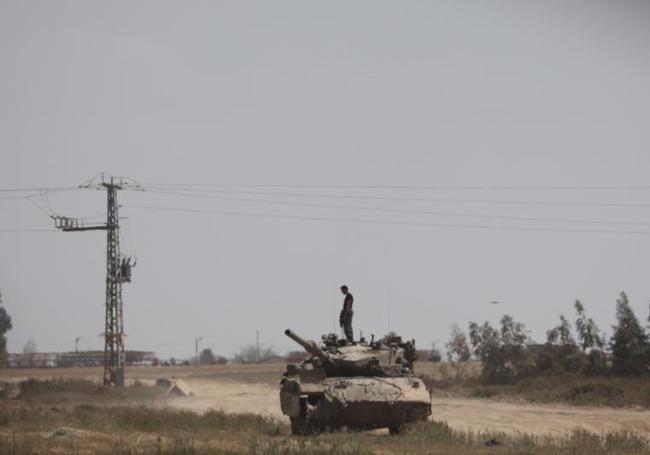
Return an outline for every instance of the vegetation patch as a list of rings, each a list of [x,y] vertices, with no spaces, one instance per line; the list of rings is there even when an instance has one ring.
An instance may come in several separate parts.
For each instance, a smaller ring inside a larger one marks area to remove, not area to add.
[[[278,420],[254,414],[229,414],[214,410],[201,414],[188,411],[171,409],[154,409],[144,406],[130,407],[126,406],[108,407],[89,405],[80,405],[66,408],[35,406],[0,407],[0,422],[4,431],[51,431],[56,428],[66,427],[122,434],[131,431],[183,436],[201,434],[208,434],[220,431],[250,431],[271,436],[288,434],[288,427]]]
[[[37,379],[29,379],[19,383],[20,396],[24,399],[43,394],[52,394],[71,393],[89,395],[94,395],[102,391],[102,388],[92,381],[75,379],[54,378],[41,380]]]
[[[400,436],[393,436],[373,432],[359,433],[342,431],[311,437],[292,437],[286,424],[277,420],[249,414],[227,414],[214,411],[203,414],[167,409],[79,406],[66,409],[24,406],[7,414],[7,410],[1,410],[5,423],[0,430],[0,454],[24,455],[52,453],[101,454],[192,454],[311,455],[428,454],[432,453],[455,454],[564,454],[568,455],[633,454],[650,454],[650,442],[645,438],[624,432],[597,435],[581,430],[571,432],[562,437],[538,436],[492,432],[472,432],[455,430],[444,422],[431,421],[408,425]]]
[[[558,324],[547,331],[546,343],[539,344],[531,340],[523,323],[517,321],[505,314],[496,328],[487,322],[481,324],[470,322],[467,336],[456,323],[451,326],[451,339],[446,345],[450,363],[431,372],[425,372],[422,376],[432,394],[452,394],[475,398],[487,398],[513,395],[536,402],[561,402],[569,404],[621,407],[626,406],[650,408],[650,334],[636,316],[625,293],[621,292],[616,302],[616,324],[608,341],[593,319],[587,316],[585,308],[579,300],[574,303],[575,319],[573,324],[561,314]],[[480,362],[480,369],[472,375],[465,374],[472,370],[465,367],[472,357]]]

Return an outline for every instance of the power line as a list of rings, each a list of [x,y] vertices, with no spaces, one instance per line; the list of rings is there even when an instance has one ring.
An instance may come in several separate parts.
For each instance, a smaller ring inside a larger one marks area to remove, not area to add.
[[[18,228],[16,229],[0,229],[0,233],[22,233],[41,232],[56,232],[56,229],[50,229],[28,228]]]
[[[249,191],[209,189],[204,190],[196,189],[192,189],[192,191],[198,191],[223,194],[237,194],[260,195],[278,197],[319,198],[322,199],[342,199],[346,200],[351,199],[387,201],[416,202],[456,203],[465,204],[503,205],[532,206],[547,206],[580,207],[621,208],[650,208],[650,204],[642,203],[577,202],[555,201],[521,200],[468,199],[450,198],[414,197],[408,196],[344,195],[313,193],[291,193],[283,192]],[[176,190],[186,191],[189,189],[177,188]],[[165,188],[165,190],[174,190],[173,188]],[[151,188],[148,192],[155,192]]]
[[[13,200],[22,199],[27,199],[31,197],[39,196],[45,194],[49,194],[62,192],[75,190],[80,189],[75,187],[67,187],[69,188],[51,189],[42,189],[31,191],[25,192],[29,194],[16,195],[6,196],[1,196],[0,200],[6,200],[15,199]],[[14,192],[14,190],[0,190],[1,191]],[[16,190],[16,192],[21,192],[23,191]]]
[[[16,200],[25,199],[31,197],[28,195],[22,195],[18,196],[2,196],[1,195],[0,200]]]
[[[79,187],[63,187],[56,189],[42,189],[35,193],[28,194],[17,196],[12,196],[0,197],[0,199],[11,199],[18,200],[22,199],[26,200],[33,205],[46,216],[50,218],[61,218],[60,214],[53,209],[50,200],[50,194],[64,191],[68,191],[82,189]],[[80,220],[95,217],[91,216],[89,217],[85,217],[79,218]],[[41,201],[39,202],[34,199],[38,197]]]
[[[122,207],[164,211],[211,214],[235,216],[277,219],[285,219],[311,221],[340,222],[346,222],[366,224],[411,226],[441,228],[479,229],[500,231],[505,230],[515,231],[546,232],[587,233],[612,234],[650,235],[650,231],[637,231],[572,229],[568,228],[543,228],[525,227],[466,224],[426,223],[401,221],[391,221],[371,220],[352,218],[336,218],[305,216],[282,215],[229,211],[209,210],[193,209],[173,207],[134,205],[125,205]]]
[[[127,224],[128,240],[131,247],[134,255],[137,256],[137,251],[134,242],[131,225],[131,221],[128,217],[126,218]]]
[[[514,190],[529,190],[533,191],[542,190],[564,191],[571,190],[590,190],[607,191],[611,190],[620,191],[643,190],[650,190],[650,186],[646,185],[396,185],[330,184],[280,184],[276,183],[258,184],[223,184],[201,183],[175,183],[152,182],[143,184],[146,186],[158,186],[185,187],[230,188],[302,188],[325,189],[391,189],[424,190],[503,190],[507,191]]]
[[[26,199],[33,205],[37,208],[43,213],[47,216],[50,217],[53,215],[47,211],[47,209],[32,199],[32,196],[28,196]]]
[[[32,193],[45,192],[43,191],[50,192],[54,192],[74,190],[79,189],[79,188],[75,186],[69,187],[41,187],[19,188],[10,188],[6,187],[4,188],[0,188],[0,192],[28,192]]]
[[[51,192],[46,191],[44,192],[40,192],[40,196],[42,201],[44,205],[50,213],[54,216],[59,216],[61,215],[52,209],[49,197],[49,193]]]
[[[303,203],[299,202],[262,199],[241,198],[190,193],[173,192],[167,191],[149,190],[149,193],[175,195],[180,196],[246,202],[318,208],[372,211],[378,212],[408,214],[474,218],[506,220],[517,221],[534,221],[582,224],[625,225],[634,226],[650,226],[650,223],[621,221],[572,219],[562,218],[529,217],[502,215],[478,214],[473,213],[449,212],[398,209],[360,206],[348,206],[325,204]]]
[[[0,197],[0,199],[15,199],[13,200],[25,199],[37,208],[48,217],[59,216],[57,212],[52,209],[49,198],[49,194],[65,191],[80,189],[76,187],[63,187],[56,189],[40,189],[36,192],[30,194],[26,194],[18,196],[12,196]],[[39,197],[41,202],[39,203],[34,200],[35,197]],[[10,192],[14,190],[6,190]]]

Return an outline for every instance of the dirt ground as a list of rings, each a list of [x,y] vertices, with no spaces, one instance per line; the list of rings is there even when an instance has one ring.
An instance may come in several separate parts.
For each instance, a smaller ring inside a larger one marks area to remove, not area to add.
[[[493,401],[489,399],[432,398],[433,419],[445,421],[454,428],[461,430],[487,430],[503,432],[522,432],[540,435],[554,434],[559,435],[578,427],[596,433],[623,430],[630,431],[650,437],[650,411],[576,407],[559,405],[542,405]],[[210,409],[217,409],[229,412],[252,412],[282,418],[277,388],[268,384],[244,384],[231,381],[212,381],[189,378],[185,380],[192,388],[197,396],[190,398],[174,398],[167,402],[168,406],[199,411]]]
[[[508,401],[497,401],[492,399],[444,398],[434,396],[432,400],[433,418],[442,421],[459,430],[486,430],[513,433],[522,432],[540,435],[560,435],[577,428],[582,428],[595,433],[624,430],[650,437],[650,411],[646,410],[579,407],[560,405],[545,405]],[[283,364],[262,365],[231,365],[195,368],[189,367],[159,368],[129,368],[126,373],[129,382],[154,383],[157,377],[181,377],[192,389],[195,396],[184,398],[172,398],[155,402],[155,406],[186,409],[200,412],[211,409],[222,410],[231,413],[251,412],[284,419],[280,411],[278,391],[278,380],[284,368]],[[16,382],[29,378],[52,378],[63,377],[99,381],[102,371],[98,368],[72,368],[70,369],[10,370],[0,371],[0,381]]]

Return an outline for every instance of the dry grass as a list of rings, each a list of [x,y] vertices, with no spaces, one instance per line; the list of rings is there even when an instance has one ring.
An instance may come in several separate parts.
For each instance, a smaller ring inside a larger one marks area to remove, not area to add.
[[[210,379],[228,379],[250,381],[253,377],[257,381],[272,381],[276,384],[285,369],[285,363],[270,363],[255,365],[219,365],[205,366],[143,367],[126,367],[125,375],[128,384],[138,381],[147,381],[160,377],[195,378],[202,377]],[[85,368],[54,368],[32,369],[0,369],[0,382],[16,383],[29,379],[36,379],[40,380],[61,378],[91,381],[100,384],[104,369],[100,367],[87,367]]]
[[[650,454],[648,441],[642,437],[623,432],[596,434],[576,430],[561,436],[536,436],[526,433],[502,433],[475,431],[459,431],[442,422],[427,422],[409,427],[406,433],[397,437],[374,433],[335,433],[307,439],[291,437],[286,421],[253,414],[233,414],[214,410],[201,413],[150,406],[162,391],[152,387],[134,386],[118,391],[105,390],[86,377],[101,371],[93,369],[65,370],[37,370],[40,380],[16,383],[21,376],[14,371],[10,380],[20,389],[21,399],[0,399],[0,454],[89,453],[158,454],[394,454],[541,454]],[[434,394],[503,398],[520,397],[536,401],[593,404],[597,397],[611,397],[604,403],[619,406],[643,396],[650,386],[647,380],[611,378],[592,379],[576,378],[572,382],[562,378],[533,378],[532,382],[511,386],[483,386],[477,383],[481,365],[474,363],[460,365],[420,363],[417,370],[434,388]],[[284,365],[187,367],[163,369],[134,368],[128,372],[132,383],[149,381],[158,376],[176,376],[206,380],[271,384],[275,385]],[[72,373],[70,380],[55,379],[68,372]],[[498,445],[486,446],[486,441],[496,441]],[[7,379],[6,371],[1,375]]]
[[[20,398],[21,402],[28,404],[34,403],[44,405],[71,404],[111,404],[137,401],[141,403],[151,403],[160,398],[164,391],[160,388],[144,386],[136,381],[133,386],[119,390],[103,388],[94,382],[82,379],[55,378],[41,380],[29,379],[16,384],[4,384],[8,396],[14,396]]]
[[[477,361],[460,364],[452,364],[441,362],[418,365],[417,372],[423,379],[434,396],[477,398],[491,398],[500,400],[521,399],[534,403],[557,403],[581,406],[633,407],[650,408],[650,379],[646,377],[601,376],[591,377],[576,374],[546,375],[525,378],[508,385],[494,385],[484,384],[479,380],[481,365]]]
[[[434,396],[445,397],[512,399],[521,399],[536,403],[560,403],[573,405],[650,408],[650,379],[641,377],[588,377],[576,375],[548,376],[548,375],[528,378],[511,385],[484,385],[479,380],[481,369],[480,362],[470,362],[458,364],[425,362],[417,362],[416,373],[424,379]],[[246,384],[269,384],[275,387],[284,369],[284,364],[274,363],[257,365],[222,365],[195,367],[186,366],[153,368],[129,367],[126,372],[129,384],[153,383],[156,377],[172,377],[235,382]],[[42,369],[0,370],[0,381],[15,383],[31,378],[42,380],[59,380],[63,377],[98,385],[102,374],[101,368],[71,368],[67,369]],[[118,395],[102,396],[96,394],[93,399],[122,399],[130,397]],[[140,398],[147,399],[146,388],[142,388]]]
[[[287,454],[417,454],[441,453],[446,454],[564,454],[571,455],[604,454],[650,454],[650,443],[644,438],[623,432],[596,435],[582,431],[572,431],[563,436],[535,436],[523,433],[510,433],[459,431],[442,422],[425,422],[408,427],[404,434],[396,437],[378,433],[356,433],[338,432],[311,438],[291,437],[286,421],[253,414],[232,414],[212,410],[202,413],[132,404],[133,399],[156,388],[130,387],[120,391],[104,391],[88,380],[56,380],[32,381],[21,384],[22,399],[0,399],[0,454],[30,455],[51,453],[102,454],[260,454],[264,455]],[[87,400],[100,404],[82,404]]]
[[[524,379],[512,385],[503,386],[491,385],[475,385],[466,389],[467,396],[473,398],[487,398],[502,399],[510,397],[518,397],[534,403],[562,403],[579,406],[603,406],[620,408],[629,407],[650,408],[650,379],[641,377],[589,377],[569,375],[560,376],[544,376]]]
[[[418,362],[415,369],[415,373],[425,381],[431,390],[440,389],[449,389],[454,386],[475,384],[479,383],[479,378],[481,371],[481,366],[480,362],[449,363],[447,362]]]
[[[143,407],[118,407],[114,408],[83,406],[64,409],[24,407],[8,411],[4,409],[0,411],[0,454],[88,453],[157,454],[312,454],[423,454],[436,453],[457,454],[484,453],[508,455],[513,454],[565,454],[569,455],[604,454],[637,454],[650,453],[650,446],[647,440],[630,434],[622,433],[595,435],[580,431],[569,433],[564,438],[536,437],[524,434],[514,435],[457,431],[440,422],[426,422],[409,427],[403,435],[392,437],[384,434],[339,432],[312,438],[290,437],[287,425],[276,420],[253,415],[229,415],[218,412],[209,412],[201,415],[185,411],[155,410]]]

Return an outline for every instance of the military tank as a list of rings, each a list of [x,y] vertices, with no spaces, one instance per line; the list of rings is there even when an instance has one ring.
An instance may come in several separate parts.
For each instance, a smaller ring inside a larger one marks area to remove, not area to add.
[[[339,338],[334,334],[324,335],[320,346],[310,340],[305,340],[290,330],[286,330],[285,334],[305,349],[309,355],[301,364],[288,364],[281,382],[280,398],[282,413],[290,417],[293,435],[310,435],[343,427],[361,430],[388,428],[391,434],[398,434],[406,423],[421,420],[426,420],[431,413],[430,395],[421,379],[414,376],[413,370],[416,354],[414,341],[404,341],[399,336],[389,335],[379,340],[352,342]]]

